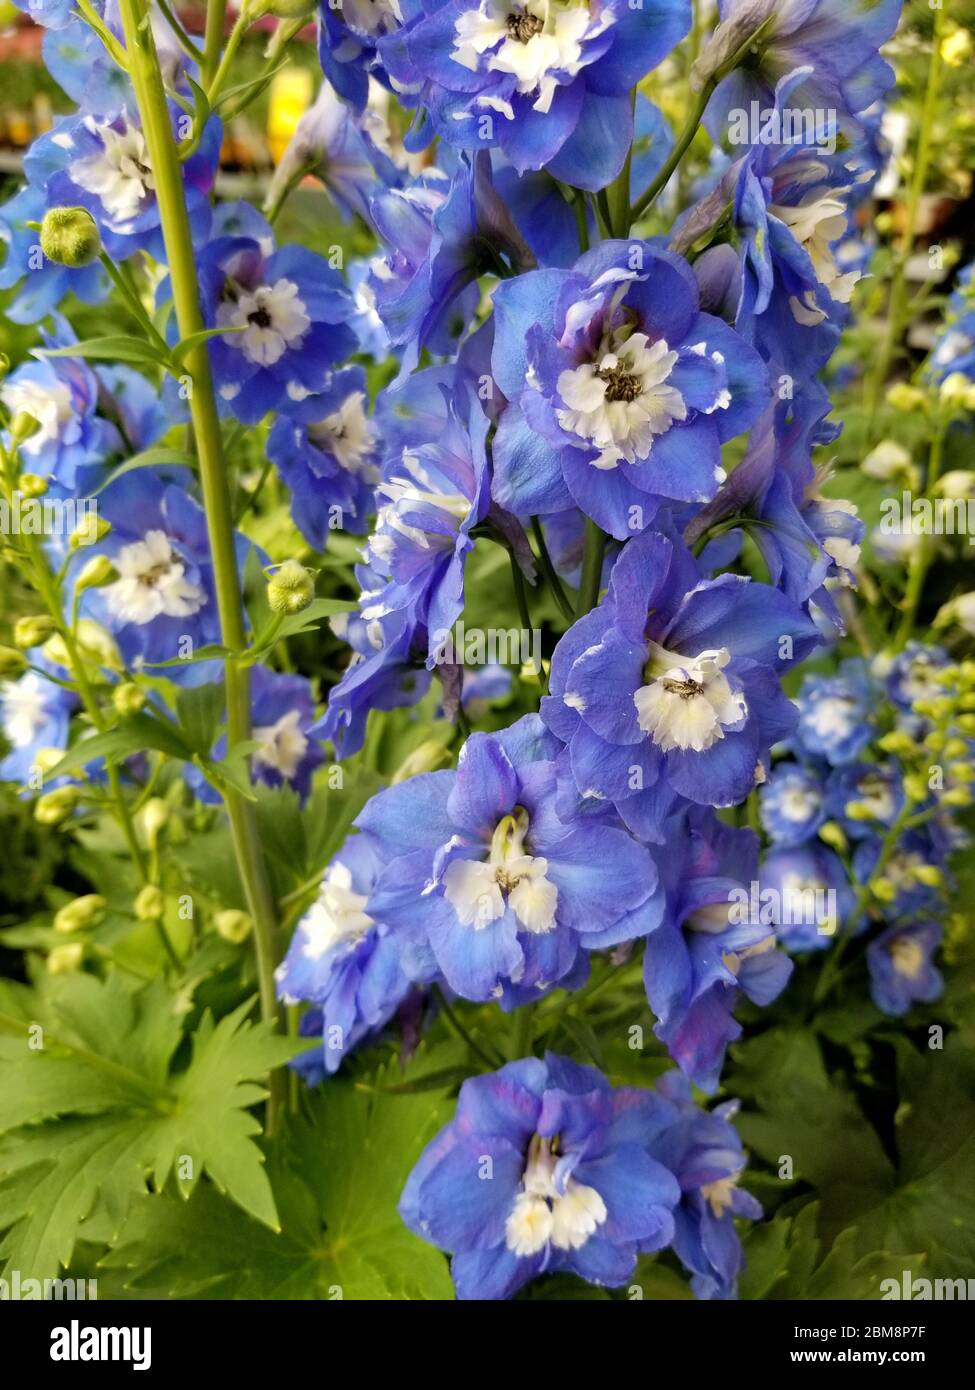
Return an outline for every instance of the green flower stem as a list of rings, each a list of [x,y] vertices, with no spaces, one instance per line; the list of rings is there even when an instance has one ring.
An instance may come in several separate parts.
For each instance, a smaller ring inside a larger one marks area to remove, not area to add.
[[[589,612],[597,603],[599,592],[605,548],[608,537],[591,519],[587,518],[581,583],[576,614],[577,619]]]
[[[216,103],[229,75],[235,55],[244,36],[251,25],[252,20],[247,0],[245,0],[228,38],[223,54],[211,81],[206,86],[207,99],[212,109]],[[210,12],[208,8],[208,27]]]
[[[642,216],[667,184],[693,140],[696,134],[705,110],[716,85],[716,79],[710,79],[702,88],[697,97],[686,122],[668,158],[656,176],[635,202],[630,210],[629,218],[631,224]]]
[[[154,325],[134,288],[107,254],[103,250],[98,258],[115,287],[149,339],[159,351],[164,359],[169,360],[169,346]]]
[[[534,1005],[527,1004],[515,1009],[513,1016],[513,1026],[511,1032],[509,1044],[509,1061],[515,1061],[532,1055],[532,1046],[534,1031]]]
[[[156,0],[157,5],[183,51],[193,60],[201,65],[204,61],[204,55],[187,33],[166,0]]]
[[[123,71],[127,71],[127,59],[125,51],[105,24],[102,19],[89,0],[76,0],[76,8],[81,16],[89,26],[100,38],[106,50],[113,60]]]
[[[944,10],[939,8],[934,11],[934,27],[926,90],[912,180],[907,199],[904,235],[894,266],[889,297],[887,328],[870,382],[868,394],[868,439],[872,442],[882,394],[905,319],[906,269],[914,248],[920,202],[925,190],[930,163],[932,136],[939,98],[942,63],[940,48],[944,24]]]
[[[551,559],[546,543],[542,526],[538,517],[532,517],[531,522],[532,532],[537,545],[540,563],[547,582],[561,614],[570,624],[575,620],[571,605]]]
[[[896,650],[903,650],[913,633],[926,577],[931,561],[933,550],[930,536],[921,534],[910,560],[901,622],[898,628],[895,644]],[[940,475],[944,440],[947,428],[947,420],[940,411],[936,419],[930,446],[926,488],[926,496],[930,498]]]
[[[207,0],[203,63],[201,67],[201,82],[204,90],[209,90],[219,66],[221,53],[223,46],[227,4],[227,0]]]
[[[186,355],[186,367],[192,381],[190,407],[213,565],[222,640],[232,653],[225,663],[228,750],[249,739],[251,730],[248,670],[233,657],[247,646],[236,557],[230,497],[218,415],[206,344],[200,342]],[[153,171],[179,332],[182,339],[204,330],[198,296],[197,273],[177,148],[173,137],[164,87],[150,26],[145,23],[144,0],[121,0],[121,14],[130,58],[133,84]],[[261,1016],[281,1026],[281,1012],[276,998],[273,973],[277,957],[276,916],[252,802],[229,788],[224,797],[230,822],[236,860],[253,922]],[[274,1130],[286,1093],[286,1079],[280,1071],[271,1075],[267,1120],[268,1133]],[[208,12],[208,37],[215,7]]]

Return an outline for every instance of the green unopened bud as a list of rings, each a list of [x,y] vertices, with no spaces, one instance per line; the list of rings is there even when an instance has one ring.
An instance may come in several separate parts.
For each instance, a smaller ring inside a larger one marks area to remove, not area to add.
[[[846,852],[848,848],[848,842],[847,837],[840,825],[834,821],[825,822],[818,832],[821,840],[841,854]]]
[[[124,682],[113,689],[112,700],[115,710],[125,718],[141,711],[146,703],[147,697],[144,691],[133,682]]]
[[[83,944],[79,942],[60,944],[51,950],[47,958],[47,971],[53,975],[74,973],[79,970],[83,962],[84,948]]]
[[[33,757],[33,768],[40,773],[42,778],[47,776],[65,756],[63,749],[52,746],[45,746],[36,750]]]
[[[44,644],[54,631],[54,621],[49,615],[33,615],[18,619],[14,626],[13,639],[16,646],[22,649],[29,649]]]
[[[11,440],[15,446],[21,445],[29,440],[41,427],[40,421],[33,415],[25,411],[15,413],[10,425]]]
[[[448,750],[441,742],[431,739],[424,742],[404,759],[394,773],[391,780],[394,785],[405,781],[414,776],[447,767],[452,759]]]
[[[886,391],[886,401],[894,409],[900,412],[914,412],[927,407],[927,399],[925,393],[919,389],[905,382],[897,382]]]
[[[94,925],[106,907],[106,899],[98,894],[88,894],[75,899],[58,910],[54,918],[54,927],[57,932],[66,933],[82,930]]]
[[[911,801],[918,803],[926,800],[930,790],[924,777],[919,774],[910,774],[904,777],[904,788]]]
[[[299,19],[311,16],[318,8],[318,0],[250,0],[246,5],[247,14],[254,20],[270,15],[285,20]]]
[[[102,587],[112,582],[118,577],[117,572],[108,557],[104,555],[97,555],[91,557],[82,567],[76,580],[75,589],[79,593],[87,589]]]
[[[847,818],[857,823],[869,822],[875,819],[875,811],[869,802],[855,800],[848,803],[845,808]]]
[[[889,904],[894,901],[897,895],[897,887],[891,880],[881,877],[874,882],[872,886],[872,891],[875,898],[881,902]]]
[[[67,785],[42,794],[35,803],[34,814],[35,820],[42,825],[55,826],[64,821],[74,811],[80,796],[80,790],[72,785]]]
[[[923,717],[940,720],[948,716],[954,708],[954,703],[952,699],[946,696],[939,696],[932,698],[924,698],[914,701],[912,705],[913,712]]]
[[[0,678],[8,679],[17,676],[25,669],[26,659],[20,651],[5,645],[0,645]]]
[[[903,730],[896,729],[887,733],[878,741],[878,745],[881,750],[899,757],[910,757],[916,752],[916,746],[914,740]]]
[[[940,799],[944,806],[954,809],[966,809],[972,805],[974,799],[972,793],[967,787],[958,786],[943,792]]]
[[[247,912],[237,909],[227,909],[218,912],[214,915],[213,922],[216,931],[225,940],[234,944],[238,944],[244,941],[250,934],[253,928],[252,920]]]
[[[165,896],[159,886],[148,884],[142,888],[137,896],[133,905],[133,911],[136,918],[141,921],[155,921],[162,918],[165,908]]]
[[[73,550],[94,544],[108,535],[111,530],[111,523],[105,519],[97,516],[93,511],[89,511],[81,521],[75,526],[69,537],[69,546]]]
[[[932,888],[941,888],[944,884],[944,877],[941,871],[937,866],[929,864],[923,864],[914,868],[914,878],[923,885]]]
[[[945,743],[943,751],[945,757],[951,760],[965,757],[968,751],[968,744],[965,740],[955,737],[948,739]]]
[[[283,563],[270,579],[267,586],[267,597],[270,608],[275,614],[292,615],[301,612],[310,605],[314,597],[315,584],[313,574],[296,560],[288,560]]]
[[[955,764],[951,770],[951,774],[954,781],[965,784],[975,782],[975,764],[967,761]]]
[[[80,268],[88,265],[97,259],[102,249],[101,237],[97,225],[89,212],[82,207],[57,207],[49,210],[43,218],[40,235],[40,243],[43,254],[52,262],[71,268]]]
[[[161,798],[155,797],[146,802],[141,814],[142,825],[148,846],[153,851],[156,847],[160,835],[170,818],[170,808],[167,802]]]
[[[933,753],[940,753],[945,746],[947,740],[945,735],[937,730],[933,730],[924,738],[924,747],[929,751]]]
[[[963,733],[969,735],[975,735],[975,714],[963,714],[957,717],[956,723],[959,730]]]
[[[39,474],[31,473],[26,473],[19,475],[18,486],[23,497],[27,499],[35,499],[43,496],[48,490],[48,480]]]

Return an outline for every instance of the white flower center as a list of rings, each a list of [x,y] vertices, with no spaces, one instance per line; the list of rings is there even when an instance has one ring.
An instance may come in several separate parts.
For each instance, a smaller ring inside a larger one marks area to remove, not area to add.
[[[534,1135],[531,1142],[522,1184],[506,1223],[506,1243],[509,1250],[521,1259],[541,1251],[549,1241],[559,1249],[580,1249],[607,1217],[605,1203],[597,1190],[569,1179],[560,1194],[555,1184],[556,1152],[557,1140]]]
[[[216,315],[219,326],[241,328],[242,332],[228,336],[226,341],[240,349],[250,362],[269,367],[278,362],[285,352],[298,347],[310,326],[311,320],[298,293],[298,286],[288,279],[280,278],[272,286],[262,285],[251,291],[239,290],[221,304]]]
[[[843,739],[849,736],[860,721],[860,717],[856,701],[848,696],[837,695],[822,698],[816,701],[808,715],[808,724],[820,739],[827,740],[833,738]]]
[[[292,710],[271,725],[254,727],[253,737],[260,745],[253,753],[254,761],[277,771],[287,780],[293,780],[308,746],[308,739],[299,727],[300,711]]]
[[[74,417],[70,388],[63,381],[47,388],[34,380],[8,383],[0,394],[12,417],[22,411],[39,421],[40,428],[20,446],[22,453],[32,456],[38,455],[45,445],[60,438]]]
[[[483,0],[479,7],[463,12],[455,22],[455,46],[451,54],[453,60],[471,71],[478,71],[485,54],[489,55],[484,65],[488,70],[514,76],[519,94],[538,93],[533,105],[540,113],[549,111],[558,80],[556,74],[574,77],[585,64],[583,42],[601,33],[615,20],[610,12],[598,18],[591,16],[587,5],[567,4],[551,0]]]
[[[836,302],[846,303],[850,301],[854,287],[861,277],[859,271],[841,272],[836,263],[832,245],[845,234],[846,216],[844,204],[831,192],[818,188],[809,191],[797,206],[770,205],[768,211],[788,227],[809,256],[818,279]],[[804,324],[820,322],[827,315],[816,306],[814,297],[808,293],[803,301],[792,296],[790,303],[797,321]]]
[[[640,727],[662,751],[681,750],[705,751],[724,736],[726,729],[740,727],[748,712],[744,696],[734,692],[722,672],[731,659],[726,648],[706,651],[689,660],[651,643],[650,670],[656,677],[635,692],[634,697]]]
[[[888,949],[895,971],[909,980],[916,980],[923,971],[925,963],[925,954],[922,946],[915,938],[900,935],[891,942]]]
[[[617,350],[604,352],[596,362],[586,363],[558,375],[557,390],[567,408],[556,411],[560,423],[566,430],[588,440],[602,452],[592,463],[599,469],[613,469],[623,460],[632,463],[650,455],[654,436],[668,431],[675,420],[687,419],[687,407],[679,391],[666,383],[679,357],[662,338],[651,344],[644,333],[633,333]]]
[[[19,748],[29,746],[46,720],[46,693],[43,683],[34,672],[29,672],[16,682],[5,682],[3,688],[3,708],[2,725],[5,736],[13,746]]]
[[[139,215],[148,192],[155,187],[144,136],[139,128],[127,124],[121,132],[107,125],[94,128],[103,145],[102,151],[73,162],[68,170],[74,182],[100,199],[110,221],[119,231]]]
[[[438,530],[426,531],[404,519],[408,515],[432,508],[459,525],[471,510],[471,501],[462,494],[442,492],[416,456],[404,449],[401,462],[404,472],[381,483],[376,489],[377,507],[376,528],[365,549],[364,559],[389,562],[395,547],[395,533],[422,550],[453,548],[457,525],[452,525],[449,531]]]
[[[702,1185],[700,1192],[710,1206],[712,1213],[716,1219],[720,1219],[732,1203],[737,1184],[737,1175],[733,1175]]]
[[[796,823],[803,823],[818,810],[821,804],[821,796],[807,788],[789,784],[779,796],[778,809],[784,819]]]
[[[327,871],[323,879],[318,898],[302,920],[300,929],[305,939],[301,954],[310,959],[319,959],[327,952],[340,943],[355,944],[373,924],[373,920],[364,910],[368,896],[353,891],[350,871],[342,863],[334,863]]]
[[[159,616],[186,617],[197,613],[208,601],[205,592],[199,585],[185,579],[185,566],[174,554],[169,538],[164,531],[154,529],[146,533],[142,540],[124,546],[113,561],[120,577],[102,591],[114,617],[122,622],[147,623]]]
[[[344,400],[337,411],[310,425],[307,432],[310,440],[325,452],[332,454],[345,471],[361,475],[373,474],[366,480],[375,481],[375,470],[370,468],[370,462],[376,443],[376,429],[366,414],[364,392],[355,392]]]
[[[547,859],[524,853],[524,843],[528,828],[528,817],[523,808],[516,808],[515,812],[502,818],[493,832],[488,861],[456,859],[449,864],[444,875],[444,891],[460,922],[477,930],[483,929],[502,916],[507,906],[511,907],[522,929],[535,934],[546,933],[554,928],[558,894],[557,887],[547,879]]]

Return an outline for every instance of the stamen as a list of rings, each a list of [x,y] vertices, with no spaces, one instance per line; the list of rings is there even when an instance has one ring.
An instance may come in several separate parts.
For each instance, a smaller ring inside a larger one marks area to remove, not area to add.
[[[526,12],[508,14],[506,21],[506,27],[511,38],[520,43],[527,44],[531,38],[541,32],[544,26],[541,18]]]
[[[628,370],[622,363],[610,368],[599,368],[593,374],[608,385],[604,397],[611,402],[632,402],[640,396],[642,389],[641,379]]]

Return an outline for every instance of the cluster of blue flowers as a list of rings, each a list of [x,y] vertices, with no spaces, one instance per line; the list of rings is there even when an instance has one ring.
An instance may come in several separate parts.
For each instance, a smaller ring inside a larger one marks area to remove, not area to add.
[[[626,1285],[640,1254],[673,1247],[700,1297],[733,1297],[742,1255],[732,1218],[761,1214],[737,1182],[745,1161],[729,1102],[709,1111],[692,1100],[691,1085],[715,1093],[743,998],[762,1008],[787,986],[794,954],[830,948],[847,923],[865,934],[871,921],[856,884],[880,885],[890,912],[865,949],[875,1002],[890,1014],[937,994],[938,901],[957,834],[939,791],[905,792],[906,744],[957,751],[942,702],[968,687],[941,651],[910,646],[882,672],[858,660],[805,680],[796,703],[782,689],[787,672],[842,632],[863,529],[851,504],[823,497],[811,451],[836,437],[823,377],[860,272],[842,256],[852,208],[880,169],[875,116],[892,74],[877,52],[898,21],[899,0],[726,0],[693,68],[704,122],[717,143],[709,175],[664,235],[643,184],[666,183],[682,147],[637,86],[689,33],[690,0],[373,0],[321,7],[319,47],[327,82],[278,170],[268,210],[309,170],[377,237],[377,254],[344,273],[305,248],[276,245],[272,224],[247,205],[212,206],[221,123],[212,115],[182,167],[213,377],[222,413],[251,428],[271,416],[266,456],[290,494],[295,525],[314,552],[339,528],[362,536],[358,611],[333,623],[350,657],[321,714],[305,677],[253,670],[254,778],[305,797],[327,746],[344,759],[362,748],[369,714],[417,704],[438,675],[448,715],[470,694],[441,648],[464,609],[467,561],[481,536],[507,546],[524,575],[581,590],[579,606],[555,644],[541,707],[499,732],[467,736],[454,769],[421,773],[374,795],[328,869],[277,973],[281,998],[308,1003],[301,1030],[323,1041],[299,1063],[309,1081],[323,1078],[421,992],[516,1010],[587,981],[594,957],[640,942],[656,1036],[678,1067],[652,1090],[614,1089],[601,1074],[557,1056],[529,1057],[464,1082],[454,1119],[425,1151],[401,1200],[405,1223],[450,1253],[461,1298],[506,1298],[540,1272],[569,1271],[597,1284]],[[115,465],[156,443],[184,410],[171,383],[163,406],[143,375],[59,354],[17,369],[0,388],[5,410],[40,422],[23,453],[54,497],[97,497],[105,532],[65,565],[68,588],[94,553],[111,561],[112,581],[77,594],[81,615],[115,639],[102,671],[111,683],[142,674],[194,686],[217,678],[212,662],[177,660],[221,641],[205,518],[190,473],[176,463],[118,470]],[[73,332],[55,310],[67,294],[95,302],[109,289],[103,262],[72,268],[38,258],[33,225],[52,207],[86,208],[116,269],[165,262],[154,182],[132,96],[69,3],[33,3],[53,73],[80,106],[34,144],[25,163],[26,186],[0,213],[16,320],[44,324],[48,348],[71,347]],[[4,777],[23,782],[41,750],[67,746],[72,698],[43,680],[41,655],[3,694]],[[830,916],[792,921],[788,905],[811,889],[832,892]],[[157,33],[173,93],[188,96],[187,59]],[[371,406],[363,360],[395,359],[395,378]],[[391,97],[416,114],[401,146],[382,118]],[[750,800],[772,846],[726,814]],[[956,365],[972,312],[959,304],[949,362]],[[749,544],[764,578],[730,572]],[[759,103],[764,128],[742,135],[738,118]],[[216,795],[193,767],[186,779],[204,801]],[[158,322],[171,290],[157,275]],[[254,547],[238,537],[241,574]],[[99,12],[119,37],[111,0]],[[437,166],[416,157],[436,140]]]

